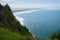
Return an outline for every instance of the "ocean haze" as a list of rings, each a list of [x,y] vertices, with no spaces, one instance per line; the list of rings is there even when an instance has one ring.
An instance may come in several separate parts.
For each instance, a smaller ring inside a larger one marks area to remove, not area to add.
[[[20,17],[24,19],[24,25],[28,26],[27,27],[28,29],[29,27],[29,29],[33,34],[38,36],[41,37],[50,37],[52,33],[57,32],[60,28],[60,10],[39,10],[41,11],[36,11],[28,13],[25,12],[25,13],[20,14],[16,13],[19,14],[14,16]]]

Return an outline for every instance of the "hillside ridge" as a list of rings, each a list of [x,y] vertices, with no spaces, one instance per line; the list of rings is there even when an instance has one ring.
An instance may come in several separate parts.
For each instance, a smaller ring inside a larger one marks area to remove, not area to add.
[[[23,40],[24,37],[27,37],[27,39],[26,40],[35,40],[36,38],[33,38],[32,34],[29,32],[29,30],[26,28],[26,26],[21,25],[21,23],[15,17],[12,12],[8,4],[7,4],[5,6],[3,6],[0,4],[0,33],[2,33],[2,34],[0,34],[0,35],[2,35],[2,36],[0,36],[0,38],[1,40],[7,39],[8,40],[9,39],[10,40],[10,36],[9,35],[11,35],[11,37],[12,37],[12,35],[14,35],[16,33],[16,36],[15,37],[20,37],[22,35],[23,37],[19,39]],[[6,38],[7,37],[7,35],[9,36],[9,38]],[[1,37],[2,37],[3,39],[1,39]],[[5,30],[7,30],[6,32]],[[10,34],[8,35],[8,33]],[[11,38],[13,40],[13,38]],[[20,36],[17,35],[20,35]],[[4,34],[4,33],[6,33]],[[26,35],[24,36],[24,35]],[[4,31],[5,31],[5,32]],[[9,32],[8,32],[9,31]],[[5,35],[5,36],[4,36]],[[16,40],[16,39],[15,39]],[[25,40],[25,39],[24,40]]]

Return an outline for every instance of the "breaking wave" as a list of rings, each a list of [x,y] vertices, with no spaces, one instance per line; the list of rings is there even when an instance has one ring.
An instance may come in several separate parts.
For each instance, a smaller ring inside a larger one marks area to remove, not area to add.
[[[17,20],[23,25],[24,25],[24,19],[22,17],[16,16],[18,15],[28,13],[30,13],[35,12],[40,10],[32,10],[28,11],[18,12],[13,13]]]
[[[16,15],[28,13],[39,11],[41,10],[29,10],[31,11],[27,11],[19,12],[15,12],[14,15]]]

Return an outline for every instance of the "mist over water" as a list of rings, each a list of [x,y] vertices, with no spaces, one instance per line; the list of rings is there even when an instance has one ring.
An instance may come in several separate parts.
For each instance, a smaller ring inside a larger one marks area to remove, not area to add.
[[[29,29],[33,34],[38,36],[41,37],[47,37],[51,36],[52,33],[57,32],[58,32],[58,31],[60,28],[60,10],[42,10],[38,11],[33,11],[29,12],[31,11],[27,12],[24,12],[20,13],[22,12],[19,13],[13,14],[19,18],[21,18],[25,21],[23,21],[24,25],[28,26],[27,27],[28,29],[29,27]]]

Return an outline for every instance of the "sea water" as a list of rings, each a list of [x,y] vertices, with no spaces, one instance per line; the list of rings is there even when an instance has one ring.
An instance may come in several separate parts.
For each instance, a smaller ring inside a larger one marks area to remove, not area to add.
[[[26,25],[28,29],[33,33],[31,34],[41,37],[50,37],[54,32],[58,32],[58,31],[60,28],[60,10],[40,10],[36,11],[37,10],[33,11],[29,11],[25,12],[15,13],[15,16],[19,18],[22,18],[23,20],[24,25]],[[21,20],[20,19],[20,21],[21,21]]]

